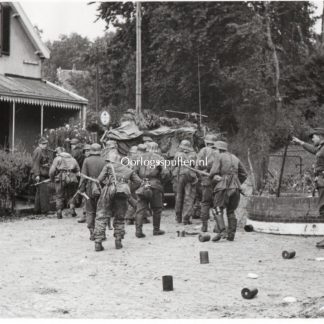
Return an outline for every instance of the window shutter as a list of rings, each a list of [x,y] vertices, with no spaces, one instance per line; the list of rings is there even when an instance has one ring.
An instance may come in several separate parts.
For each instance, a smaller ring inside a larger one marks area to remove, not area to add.
[[[3,6],[2,9],[1,13],[2,27],[2,46],[1,48],[2,54],[9,55],[10,53],[10,33],[11,13],[11,7],[7,6]]]

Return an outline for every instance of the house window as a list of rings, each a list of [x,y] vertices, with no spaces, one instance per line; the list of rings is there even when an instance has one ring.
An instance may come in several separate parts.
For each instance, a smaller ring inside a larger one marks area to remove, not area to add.
[[[10,20],[11,8],[7,6],[0,5],[0,29],[1,27],[0,34],[0,38],[1,54],[4,55],[9,55],[10,53]]]

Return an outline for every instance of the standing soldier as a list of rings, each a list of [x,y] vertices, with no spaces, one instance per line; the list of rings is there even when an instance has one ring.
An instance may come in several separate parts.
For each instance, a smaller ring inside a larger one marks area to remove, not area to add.
[[[81,180],[80,192],[85,192],[90,199],[86,201],[86,214],[87,226],[90,232],[90,240],[94,240],[94,235],[95,221],[97,209],[97,205],[100,194],[100,188],[99,184],[93,181],[83,178]],[[101,145],[95,143],[90,146],[90,155],[84,160],[81,173],[85,175],[94,179],[97,179],[103,169],[105,165],[104,158],[100,157],[101,151]]]
[[[77,190],[78,182],[78,176],[80,172],[79,166],[77,162],[70,154],[65,152],[64,148],[58,147],[56,150],[57,154],[50,169],[49,174],[51,181],[55,182],[56,200],[57,218],[62,220],[62,211],[66,205],[65,201],[70,204],[71,216],[74,217],[76,216],[75,207],[74,203],[71,199]]]
[[[318,205],[320,217],[323,218],[324,216],[324,128],[316,128],[311,131],[309,135],[314,145],[306,143],[295,137],[292,138],[293,143],[300,145],[307,151],[315,155],[316,155],[315,164],[315,182],[319,197],[318,198]],[[324,248],[324,240],[320,240],[315,246],[319,248]]]
[[[82,216],[78,221],[78,223],[85,223],[86,221],[86,201],[84,198],[83,205],[83,212]],[[86,160],[87,156],[88,158],[90,154],[90,146],[89,144],[85,144],[83,148],[83,154]],[[84,161],[83,162],[84,164]],[[83,168],[83,165],[82,166]]]
[[[77,138],[73,138],[70,143],[71,145],[71,153],[72,157],[76,160],[81,170],[84,159],[83,150],[83,146]]]
[[[32,158],[33,161],[32,168],[34,179],[37,183],[41,182],[49,178],[50,158],[49,151],[47,150],[48,142],[46,138],[42,137],[38,142],[38,147],[34,150]],[[36,214],[49,212],[50,208],[49,194],[48,189],[47,183],[44,183],[37,186],[35,198],[35,212]]]
[[[212,134],[208,134],[205,138],[205,143],[206,147],[202,148],[198,154],[197,158],[196,167],[198,169],[209,173],[215,159],[218,157],[219,153],[215,149],[215,143],[217,140],[217,136]],[[205,175],[201,175],[201,186],[202,190],[201,209],[201,213],[202,225],[201,232],[207,232],[208,230],[209,211],[212,206],[213,202],[213,189],[211,181],[209,177]]]
[[[107,163],[104,167],[98,178],[99,182],[105,186],[98,201],[98,209],[97,216],[95,220],[95,228],[94,232],[95,244],[95,251],[103,251],[102,241],[107,237],[105,233],[109,217],[114,217],[113,225],[114,229],[115,245],[116,249],[122,249],[122,240],[125,234],[125,216],[127,209],[128,201],[130,194],[129,181],[133,182],[135,187],[139,187],[141,180],[133,170],[121,163],[120,156],[113,153],[109,153],[106,158]]]
[[[143,163],[136,164],[135,169],[139,176],[143,181],[142,185],[136,192],[139,198],[137,202],[137,207],[135,216],[136,230],[135,236],[139,238],[146,237],[142,230],[144,217],[149,207],[152,209],[153,217],[153,235],[163,235],[165,232],[160,229],[161,216],[163,207],[163,187],[161,182],[167,174],[168,172],[163,163],[165,162],[163,157],[156,153],[159,149],[158,144],[154,142],[148,142],[146,145],[146,151],[142,156]]]
[[[188,164],[194,168],[197,156],[189,140],[182,140],[179,146],[179,151],[174,155],[175,166],[172,171],[173,177],[175,183],[176,193],[176,202],[175,204],[176,220],[179,224],[183,221],[184,225],[191,224],[190,217],[193,213],[193,208],[196,191],[196,186],[197,178],[195,172],[189,169],[182,165],[184,163]]]
[[[213,239],[214,242],[219,240],[222,237],[230,241],[233,241],[235,236],[237,225],[237,220],[235,215],[235,211],[239,204],[240,200],[241,184],[243,184],[247,177],[247,173],[245,168],[239,159],[234,155],[228,152],[228,146],[226,142],[218,141],[214,144],[219,153],[218,158],[215,159],[211,168],[209,177],[212,182],[216,184],[214,190],[214,207],[224,209],[226,208],[226,212],[228,221],[228,229],[226,237],[223,234],[225,227],[223,217],[221,222],[217,218],[219,231]]]
[[[120,159],[120,156],[118,150],[117,142],[113,140],[108,140],[105,147],[102,151],[102,153],[101,153],[103,158],[104,158],[105,160],[108,155],[109,154],[113,154],[119,157]]]

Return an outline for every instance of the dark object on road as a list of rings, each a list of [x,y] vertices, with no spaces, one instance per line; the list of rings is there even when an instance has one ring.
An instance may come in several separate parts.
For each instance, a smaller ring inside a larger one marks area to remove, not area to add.
[[[185,234],[190,236],[194,236],[199,234],[199,232],[189,232],[185,231]]]
[[[245,299],[250,299],[254,298],[257,294],[258,293],[258,289],[256,288],[243,288],[241,292],[242,297]]]
[[[316,244],[317,249],[318,248],[324,248],[324,240],[322,240],[318,242]]]
[[[208,251],[201,251],[200,254],[200,264],[208,264],[209,262],[209,260]]]
[[[282,252],[282,257],[285,259],[291,259],[295,257],[296,253],[294,250],[286,250]]]
[[[166,276],[162,276],[163,291],[173,291],[173,277],[169,275],[164,275]]]
[[[200,234],[198,238],[200,242],[205,242],[209,241],[211,237],[210,236],[209,234]]]
[[[244,228],[245,231],[248,232],[253,232],[254,229],[253,226],[249,224],[250,225],[245,225]]]

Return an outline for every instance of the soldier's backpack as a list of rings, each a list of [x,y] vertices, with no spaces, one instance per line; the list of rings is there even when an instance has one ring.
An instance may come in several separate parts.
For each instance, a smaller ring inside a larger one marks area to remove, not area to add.
[[[70,154],[64,153],[59,154],[60,159],[57,168],[59,175],[59,180],[66,184],[78,183],[77,174],[76,176],[75,170],[75,166],[74,159]]]
[[[110,163],[111,168],[113,175],[113,180],[110,186],[110,196],[116,197],[114,196],[126,198],[128,199],[131,195],[131,194],[128,182],[126,179],[124,180],[116,176],[115,167],[114,169],[113,163]]]

